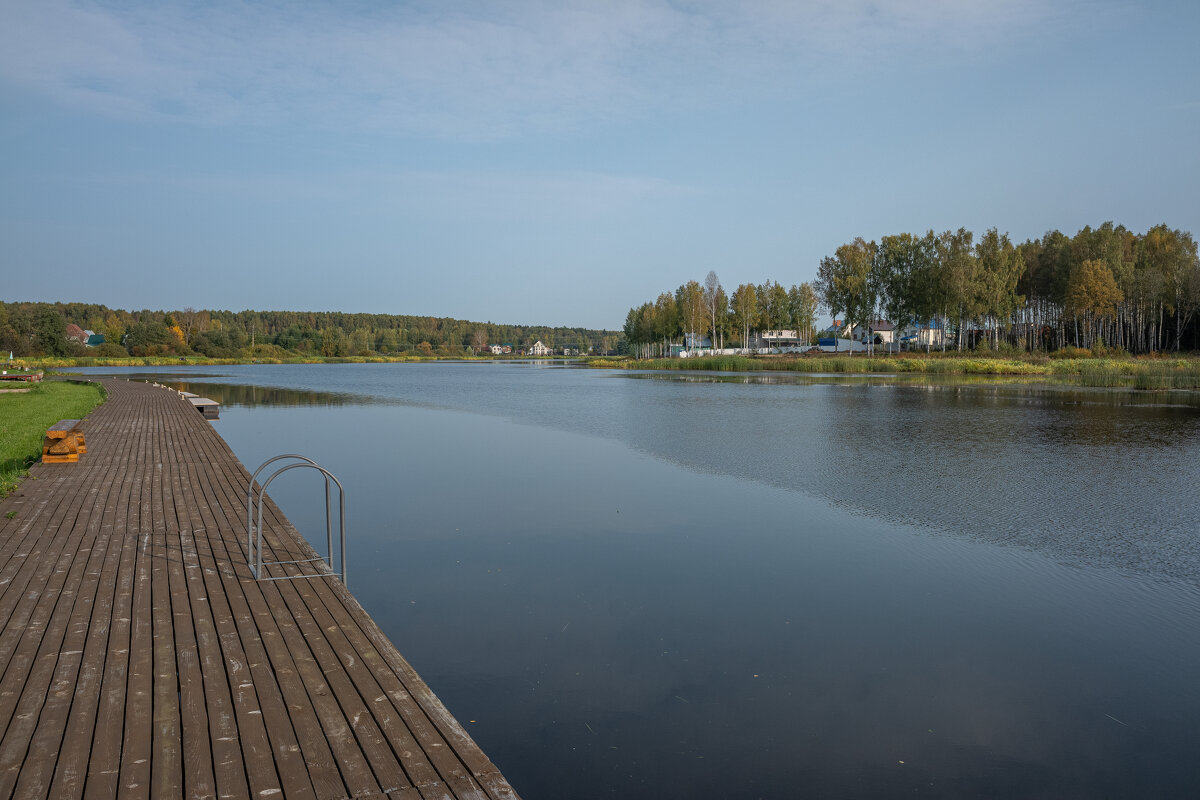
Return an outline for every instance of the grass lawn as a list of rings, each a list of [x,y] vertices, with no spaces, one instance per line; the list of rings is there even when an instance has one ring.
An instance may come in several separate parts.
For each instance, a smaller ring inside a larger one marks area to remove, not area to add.
[[[29,393],[0,393],[0,497],[8,496],[27,473],[28,466],[40,458],[43,439],[47,428],[60,420],[82,418],[103,400],[103,391],[99,385],[58,382],[29,383],[4,382],[0,388],[30,388]]]

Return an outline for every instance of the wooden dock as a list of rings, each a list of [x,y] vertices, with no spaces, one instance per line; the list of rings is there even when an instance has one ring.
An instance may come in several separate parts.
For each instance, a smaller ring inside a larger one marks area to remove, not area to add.
[[[187,392],[179,392],[186,399],[207,419],[217,419],[219,415],[219,404],[208,398],[201,397],[193,393]]]
[[[109,399],[86,419],[87,451],[75,464],[38,464],[16,493],[0,505],[0,798],[318,798],[457,798],[517,800],[507,782],[341,583],[334,579],[254,581],[245,562],[245,501],[248,473],[223,440],[189,402],[172,390],[124,381],[105,381]],[[265,557],[269,560],[312,558],[315,554],[273,503],[264,506]]]

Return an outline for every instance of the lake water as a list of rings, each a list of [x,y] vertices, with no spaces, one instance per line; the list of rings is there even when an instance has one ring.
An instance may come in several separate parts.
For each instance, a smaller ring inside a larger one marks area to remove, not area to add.
[[[250,470],[279,452],[306,453],[331,470],[347,486],[350,584],[358,598],[526,800],[542,798],[1037,797],[1200,797],[1200,396],[997,384],[612,372],[527,364],[257,365],[156,371],[153,378],[222,402],[217,428]],[[325,521],[315,478],[293,471],[272,484],[272,495],[321,550]]]

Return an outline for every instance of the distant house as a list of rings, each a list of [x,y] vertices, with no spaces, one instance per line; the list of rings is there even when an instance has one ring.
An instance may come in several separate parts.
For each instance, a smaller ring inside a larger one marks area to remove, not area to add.
[[[86,344],[89,338],[87,333],[80,327],[72,323],[66,326],[66,340],[76,342],[82,345]]]
[[[849,338],[851,335],[851,326],[844,321],[836,319],[832,321],[831,325],[817,333],[817,337],[821,339],[826,339]]]
[[[511,345],[505,344],[494,344],[489,347],[490,352],[494,355],[500,355],[509,354],[513,351]]]
[[[944,343],[949,341],[945,322],[941,319],[936,317],[925,323],[921,323],[915,320],[906,325],[899,340],[910,347],[941,347]]]
[[[86,331],[84,332],[89,334],[86,344],[89,347],[95,347],[100,345],[106,343],[106,338],[104,334],[97,334]]]
[[[829,327],[819,332],[818,336],[826,338],[847,338],[851,336],[854,326],[846,321],[842,320],[834,319]]]
[[[796,330],[765,330],[761,332],[760,337],[764,347],[786,347],[797,346],[802,344]]]
[[[896,341],[896,331],[894,323],[884,320],[875,320],[867,326],[865,330],[860,326],[855,326],[851,337],[865,342],[872,338],[876,344],[888,344]]]
[[[551,349],[538,340],[529,348],[529,355],[534,356],[546,356],[551,354]]]
[[[689,350],[700,349],[711,349],[714,345],[709,337],[688,333],[684,334],[684,348]]]

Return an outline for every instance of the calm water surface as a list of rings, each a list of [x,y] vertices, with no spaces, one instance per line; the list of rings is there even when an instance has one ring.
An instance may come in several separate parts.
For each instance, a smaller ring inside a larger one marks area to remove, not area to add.
[[[1148,394],[1007,385],[620,373],[533,365],[432,363],[387,365],[252,366],[158,371],[153,377],[221,401],[218,429],[249,469],[279,452],[304,452],[332,470],[348,488],[351,585],[359,599],[525,798],[682,798],[895,797],[1200,797],[1200,398],[1186,393]],[[316,482],[290,472],[271,491],[300,529],[323,548],[323,509],[312,504]]]

